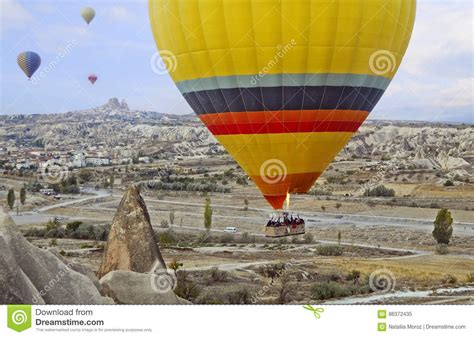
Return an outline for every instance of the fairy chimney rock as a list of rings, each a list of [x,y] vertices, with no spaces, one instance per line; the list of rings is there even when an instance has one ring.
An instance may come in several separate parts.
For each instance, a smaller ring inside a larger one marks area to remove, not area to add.
[[[114,270],[127,270],[141,273],[145,272],[149,272],[157,261],[165,268],[165,264],[155,240],[154,235],[146,205],[140,194],[138,187],[132,185],[123,197],[119,205],[116,213],[113,219],[101,265],[98,272],[99,278]]]

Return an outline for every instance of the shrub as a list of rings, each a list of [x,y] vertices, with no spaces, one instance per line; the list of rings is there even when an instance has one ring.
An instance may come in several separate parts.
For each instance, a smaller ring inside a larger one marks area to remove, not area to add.
[[[217,267],[214,267],[210,270],[209,275],[209,284],[211,284],[217,282],[224,282],[226,281],[228,276],[228,272],[219,270]]]
[[[247,288],[242,288],[232,292],[228,293],[226,296],[229,304],[250,304],[251,302],[251,295]]]
[[[317,247],[317,253],[318,255],[327,256],[339,256],[343,254],[343,250],[342,246],[336,245],[321,245]]]
[[[346,278],[347,281],[353,281],[355,282],[360,279],[361,273],[361,272],[357,270],[354,270],[350,271]]]
[[[94,226],[92,225],[82,224],[80,225],[79,225],[77,229],[71,234],[73,238],[82,239],[86,239],[95,240],[95,233]]]
[[[25,237],[44,237],[46,234],[46,229],[44,228],[31,228],[27,230],[26,230],[24,234]]]
[[[77,230],[80,225],[82,225],[82,222],[80,221],[73,221],[66,224],[66,233],[69,234]]]
[[[170,268],[174,270],[176,274],[176,272],[177,272],[179,268],[183,266],[183,263],[180,263],[177,259],[173,258],[174,259],[170,262],[169,267]]]
[[[160,228],[169,228],[169,225],[167,220],[162,220],[160,224]]]
[[[445,187],[449,187],[454,186],[454,184],[452,180],[447,180],[444,184]]]
[[[290,278],[286,275],[285,275],[280,278],[280,285],[277,289],[278,293],[278,296],[276,302],[279,304],[284,304],[290,301],[291,301],[291,297],[293,293],[293,289],[290,284]]]
[[[57,246],[57,240],[55,239],[51,239],[49,245],[50,247]]]
[[[458,280],[457,279],[454,275],[448,274],[443,277],[443,283],[448,284],[453,284],[457,283]]]
[[[175,234],[172,230],[168,230],[164,232],[159,234],[159,243],[164,246],[167,246],[175,244],[177,240]]]
[[[383,185],[378,185],[378,186],[372,189],[369,188],[365,190],[364,195],[364,196],[369,197],[394,197],[396,192],[392,189],[387,188]]]
[[[282,274],[286,266],[282,263],[276,263],[278,264],[264,265],[258,268],[258,273],[266,277],[274,279],[277,276]]]
[[[48,232],[52,230],[56,230],[60,228],[61,227],[61,223],[56,219],[52,220],[49,220],[46,224],[46,231]]]
[[[436,253],[440,255],[447,255],[449,253],[448,246],[445,244],[438,244],[436,247]]]
[[[340,203],[336,203],[335,207],[337,208],[335,209],[341,209],[339,208],[343,205]]]
[[[65,236],[65,232],[64,228],[55,228],[45,232],[47,233],[43,236],[46,238],[64,238]]]
[[[189,301],[194,302],[199,295],[201,291],[201,289],[196,283],[189,279],[187,272],[181,270],[177,272],[177,285],[174,291],[176,295]]]
[[[324,300],[337,297],[342,297],[350,295],[351,293],[349,289],[344,288],[336,282],[329,282],[317,283],[312,287],[311,292],[312,299],[319,300]]]
[[[195,241],[199,244],[210,242],[211,238],[210,233],[206,231],[203,232],[201,232],[197,237],[197,241]]]

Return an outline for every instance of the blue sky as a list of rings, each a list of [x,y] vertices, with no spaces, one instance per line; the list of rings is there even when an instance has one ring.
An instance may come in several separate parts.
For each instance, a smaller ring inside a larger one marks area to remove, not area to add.
[[[139,109],[181,114],[192,112],[167,74],[155,74],[150,64],[156,49],[149,25],[147,0],[102,0],[98,1],[76,0],[0,0],[1,6],[0,33],[1,43],[0,114],[29,113],[51,113],[85,109],[101,105],[111,97],[125,98],[132,109]],[[473,9],[471,0],[419,0],[415,29],[408,52],[395,79],[372,114],[370,118],[465,122],[473,123],[473,28],[472,23]],[[36,81],[28,81],[16,64],[16,55],[25,50],[37,51],[42,56],[42,65],[36,75]],[[89,27],[84,23],[79,13],[81,8],[87,6],[95,7],[97,15]],[[93,87],[86,79],[90,73],[98,74],[99,79]]]

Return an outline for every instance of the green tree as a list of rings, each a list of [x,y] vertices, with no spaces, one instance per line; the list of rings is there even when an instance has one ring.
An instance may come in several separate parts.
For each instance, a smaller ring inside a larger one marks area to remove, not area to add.
[[[206,198],[204,212],[204,226],[208,232],[209,231],[210,231],[212,223],[212,218],[213,210],[211,206],[211,202],[210,198]]]
[[[338,244],[340,245],[341,243],[342,235],[341,231],[338,231],[337,238]]]
[[[452,236],[453,230],[452,224],[453,220],[451,214],[451,212],[446,209],[441,209],[438,213],[434,222],[434,229],[432,233],[434,238],[436,239],[438,244],[448,244]]]
[[[26,191],[25,187],[22,187],[20,190],[20,201],[22,205],[24,205],[26,201]]]
[[[113,188],[114,184],[114,175],[112,174],[109,179],[109,185],[111,189]]]
[[[14,206],[15,202],[15,193],[13,188],[11,189],[9,189],[7,196],[7,202],[10,209],[12,210]]]

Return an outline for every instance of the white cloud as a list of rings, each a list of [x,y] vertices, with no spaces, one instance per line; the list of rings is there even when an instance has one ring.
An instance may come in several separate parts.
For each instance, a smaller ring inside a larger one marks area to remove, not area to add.
[[[460,79],[456,81],[449,86],[439,92],[439,97],[433,103],[434,106],[445,107],[463,107],[472,106],[474,97],[473,92],[473,88],[474,78],[466,78],[464,79]]]
[[[23,29],[27,25],[33,21],[33,17],[21,4],[14,0],[0,0],[0,33],[13,29]]]
[[[470,2],[450,1],[420,1],[418,6],[415,27],[409,49],[407,53],[403,66],[403,70],[413,75],[422,75],[427,72],[433,71],[437,64],[442,63],[444,68],[455,67],[459,66],[457,59],[463,55],[472,55],[473,50],[472,37],[473,39],[472,26],[472,5]]]
[[[105,16],[114,21],[131,21],[135,18],[133,14],[130,10],[123,6],[114,6],[106,9]]]

